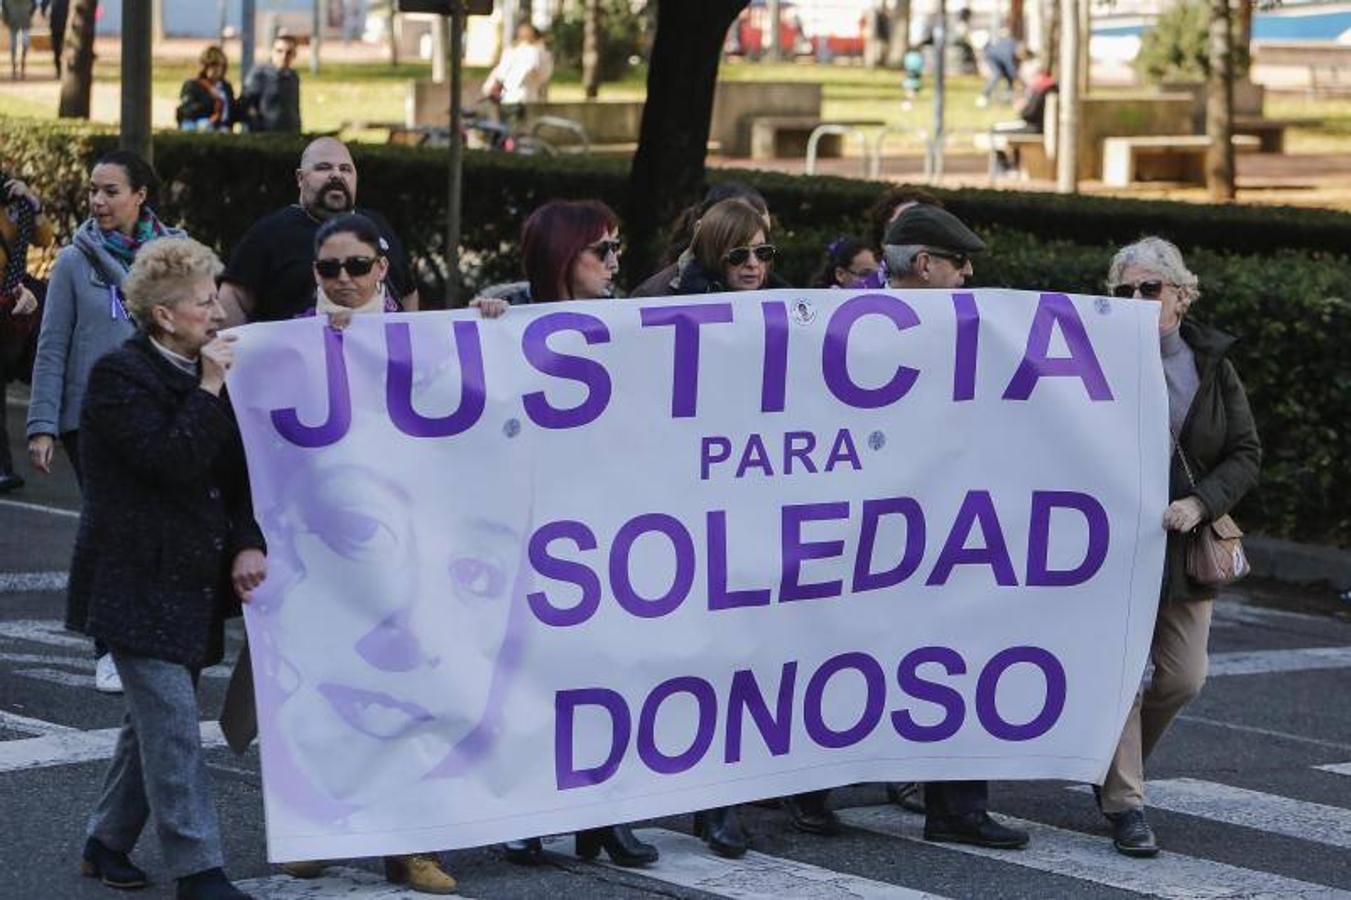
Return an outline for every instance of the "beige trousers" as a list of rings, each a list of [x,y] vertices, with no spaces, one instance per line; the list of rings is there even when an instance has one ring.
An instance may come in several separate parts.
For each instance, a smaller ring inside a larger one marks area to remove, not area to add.
[[[1154,668],[1150,682],[1139,691],[1127,719],[1102,789],[1102,810],[1108,814],[1143,808],[1145,804],[1144,763],[1173,719],[1199,692],[1204,682],[1208,666],[1207,646],[1213,601],[1164,601],[1160,605],[1150,650]]]

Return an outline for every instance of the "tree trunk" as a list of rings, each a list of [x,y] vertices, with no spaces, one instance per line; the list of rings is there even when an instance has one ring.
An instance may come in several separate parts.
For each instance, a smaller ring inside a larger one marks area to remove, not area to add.
[[[164,15],[165,0],[153,0],[153,25],[152,34],[154,42],[160,45],[166,39],[167,35],[165,28]]]
[[[1081,21],[1079,5],[1089,0],[1061,0],[1060,63],[1059,119],[1057,128],[1058,144],[1056,153],[1057,175],[1057,190],[1061,193],[1077,193],[1079,178],[1078,135],[1080,92],[1080,84],[1077,75],[1080,68],[1080,58],[1084,50],[1078,25]]]
[[[890,30],[889,43],[886,53],[886,66],[894,68],[901,67],[906,52],[909,48],[909,37],[911,28],[912,0],[892,0],[888,13],[890,20]]]
[[[1061,24],[1061,3],[1057,0],[1042,0],[1042,13],[1041,44],[1039,52],[1044,70],[1057,75],[1060,71],[1059,61]]]
[[[598,97],[601,80],[602,13],[600,0],[585,0],[583,27],[582,78],[586,98],[592,100]]]
[[[783,49],[781,45],[781,0],[766,0],[766,23],[763,34],[765,38],[764,45],[767,49],[769,59],[773,61],[781,61],[783,57]]]
[[[672,219],[682,206],[697,197],[702,187],[718,68],[727,30],[747,4],[748,0],[663,0],[658,5],[658,23],[651,52],[647,85],[647,98],[642,117],[639,145],[631,170],[626,225],[633,239],[631,246],[638,270],[632,274],[643,275],[654,258],[652,244],[659,225]]]
[[[1251,77],[1253,16],[1255,0],[1239,0],[1239,17],[1237,43],[1235,49],[1235,58],[1242,60],[1242,70],[1234,73],[1237,80],[1247,79]]]
[[[95,19],[97,0],[72,0],[66,31],[63,52],[63,66],[59,107],[59,117],[89,119],[91,102],[94,55]]]
[[[1025,12],[1025,0],[1011,0],[1009,8],[1008,27],[1011,36],[1020,41],[1025,40],[1026,33]]]
[[[1210,0],[1210,15],[1206,117],[1208,145],[1205,163],[1207,188],[1212,201],[1232,201],[1235,196],[1235,165],[1232,141],[1233,78],[1233,34],[1229,0]]]
[[[397,0],[389,0],[386,12],[386,24],[388,41],[387,50],[387,61],[390,66],[399,66],[399,54],[397,24]]]

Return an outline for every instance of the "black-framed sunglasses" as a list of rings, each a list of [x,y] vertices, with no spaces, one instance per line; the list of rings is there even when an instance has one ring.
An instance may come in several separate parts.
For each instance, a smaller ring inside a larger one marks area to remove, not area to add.
[[[1135,283],[1121,283],[1112,287],[1112,296],[1119,298],[1132,298],[1138,289],[1140,296],[1145,299],[1155,300],[1159,298],[1167,282],[1160,280],[1146,280]]]
[[[623,251],[623,245],[621,241],[617,239],[603,239],[587,246],[586,249],[595,254],[600,261],[604,262],[612,253],[617,260]]]
[[[375,265],[377,258],[366,256],[354,256],[343,259],[319,259],[314,262],[314,269],[321,277],[331,279],[339,277],[341,271],[345,269],[350,276],[355,277],[363,276],[371,272]]]
[[[776,253],[776,247],[772,244],[765,243],[751,247],[734,247],[725,254],[724,259],[727,263],[733,266],[741,266],[748,262],[752,254],[762,263],[768,263],[774,260]]]
[[[931,256],[941,258],[949,261],[958,271],[963,269],[971,262],[971,257],[966,254],[925,248],[925,252]]]

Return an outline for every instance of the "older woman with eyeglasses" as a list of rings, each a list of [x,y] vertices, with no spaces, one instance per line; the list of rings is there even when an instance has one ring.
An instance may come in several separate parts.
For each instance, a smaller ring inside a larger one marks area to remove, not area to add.
[[[1184,559],[1187,536],[1193,529],[1227,514],[1257,482],[1262,449],[1243,385],[1227,355],[1236,338],[1189,318],[1189,310],[1200,295],[1197,276],[1188,270],[1177,247],[1159,237],[1147,237],[1118,251],[1109,267],[1108,288],[1115,297],[1140,299],[1160,304],[1160,342],[1168,395],[1168,414],[1173,446],[1170,465],[1169,501],[1161,525],[1168,530],[1164,580],[1151,648],[1153,675],[1136,697],[1104,784],[1095,790],[1100,808],[1111,824],[1115,848],[1127,856],[1153,856],[1159,851],[1156,838],[1145,817],[1144,763],[1173,719],[1200,692],[1208,666],[1207,645],[1214,589],[1189,580]]]

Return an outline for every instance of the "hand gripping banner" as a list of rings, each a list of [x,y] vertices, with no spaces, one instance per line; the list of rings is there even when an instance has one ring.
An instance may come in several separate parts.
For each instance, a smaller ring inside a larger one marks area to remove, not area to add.
[[[1156,305],[1128,300],[993,290],[877,292],[787,290],[684,298],[575,302],[513,308],[497,321],[470,311],[359,316],[342,332],[316,318],[243,327],[229,389],[246,445],[256,513],[268,539],[270,575],[246,613],[256,683],[270,858],[280,860],[437,850],[609,824],[864,781],[1057,778],[1097,781],[1105,772],[1144,666],[1161,584],[1168,443]]]

